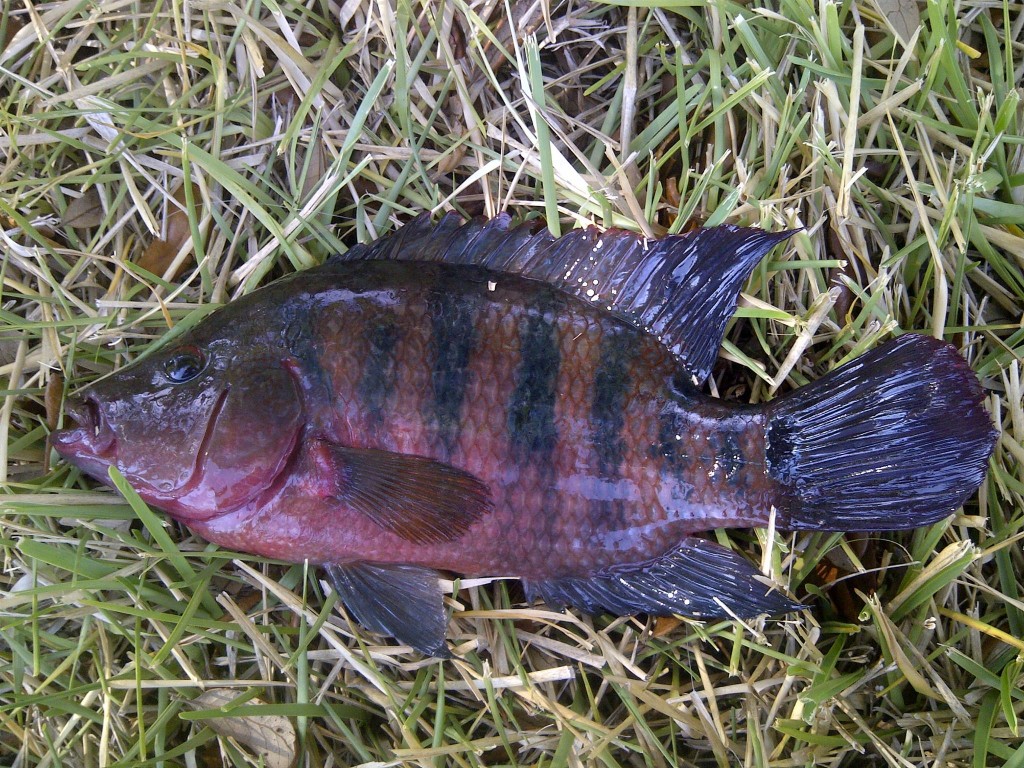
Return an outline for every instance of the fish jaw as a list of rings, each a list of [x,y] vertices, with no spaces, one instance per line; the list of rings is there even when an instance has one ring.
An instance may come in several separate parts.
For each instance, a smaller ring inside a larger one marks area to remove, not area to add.
[[[70,417],[74,425],[50,434],[50,444],[61,456],[87,474],[102,482],[110,484],[107,468],[115,463],[117,451],[116,435],[107,422],[94,397],[72,397],[63,404],[66,415]]]

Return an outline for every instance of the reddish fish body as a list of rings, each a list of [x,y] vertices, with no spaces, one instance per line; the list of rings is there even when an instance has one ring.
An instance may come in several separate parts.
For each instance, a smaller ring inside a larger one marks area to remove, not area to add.
[[[765,473],[764,420],[755,410],[726,409],[692,389],[670,352],[653,337],[600,309],[534,281],[477,268],[402,262],[347,262],[283,284],[273,301],[284,316],[299,318],[297,326],[278,328],[307,391],[303,443],[287,480],[271,494],[192,527],[215,542],[288,560],[403,562],[475,575],[506,574],[535,578],[585,574],[616,562],[644,560],[661,554],[687,534],[720,526],[764,524],[774,491]],[[337,471],[323,443],[426,458],[460,468],[485,483],[491,508],[454,541],[417,542],[383,528],[339,499]],[[234,323],[249,310],[245,300],[225,309],[221,322]]]
[[[557,240],[530,227],[509,228],[507,219],[464,225],[449,217],[436,225],[423,218],[390,237],[249,295],[212,315],[175,342],[89,388],[66,408],[78,426],[51,436],[57,450],[100,480],[114,464],[143,497],[213,542],[261,555],[323,564],[346,605],[368,628],[396,636],[428,654],[446,655],[438,571],[523,578],[529,596],[593,611],[679,613],[698,617],[792,610],[798,605],[760,583],[756,571],[743,557],[691,535],[717,527],[763,525],[774,508],[781,527],[826,531],[915,527],[951,514],[981,482],[994,437],[975,375],[948,343],[906,335],[785,398],[757,408],[729,405],[705,396],[697,388],[708,376],[740,286],[766,251],[788,235],[722,227],[650,243],[624,232],[579,231]]]

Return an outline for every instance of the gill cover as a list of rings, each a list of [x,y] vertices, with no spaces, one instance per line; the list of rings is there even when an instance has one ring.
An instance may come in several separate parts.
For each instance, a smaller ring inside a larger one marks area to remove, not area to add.
[[[303,411],[299,390],[291,372],[279,362],[253,361],[235,367],[208,424],[193,476],[184,493],[167,510],[184,519],[202,520],[237,507],[271,486],[285,466],[295,449],[301,432]]]

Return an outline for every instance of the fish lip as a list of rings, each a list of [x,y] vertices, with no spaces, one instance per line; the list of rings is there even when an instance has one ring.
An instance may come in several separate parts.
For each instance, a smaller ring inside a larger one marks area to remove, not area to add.
[[[99,404],[99,400],[94,393],[89,392],[83,397],[76,396],[67,399],[64,404],[64,415],[70,418],[72,426],[51,433],[50,442],[56,451],[67,458],[85,458],[108,459],[113,455],[116,443],[116,435],[108,423]]]

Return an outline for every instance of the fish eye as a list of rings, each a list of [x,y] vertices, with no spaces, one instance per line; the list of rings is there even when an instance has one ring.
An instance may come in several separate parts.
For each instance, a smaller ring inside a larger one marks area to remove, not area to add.
[[[193,379],[204,369],[205,361],[201,352],[194,348],[189,348],[177,352],[164,363],[164,373],[172,383],[184,383]]]

